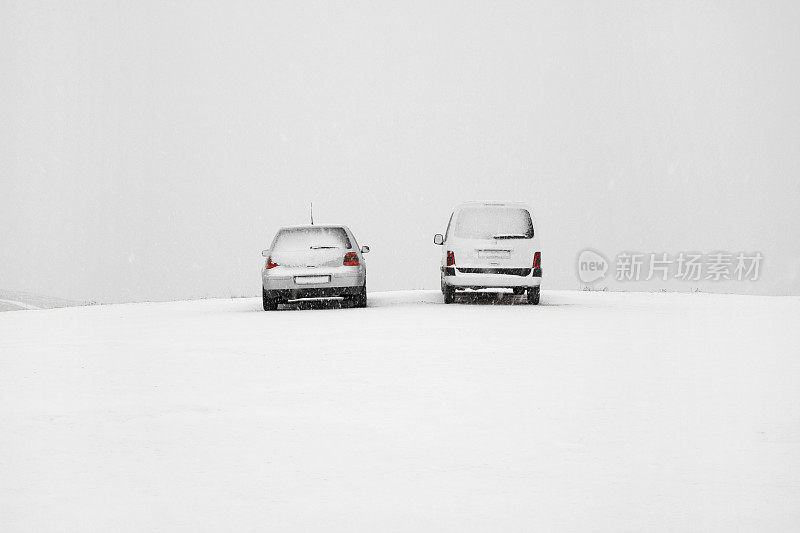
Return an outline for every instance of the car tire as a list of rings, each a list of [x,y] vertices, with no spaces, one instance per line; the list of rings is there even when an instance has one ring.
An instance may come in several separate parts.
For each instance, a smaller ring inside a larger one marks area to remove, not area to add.
[[[527,294],[527,299],[529,304],[534,305],[538,305],[540,301],[540,287],[536,286],[538,287],[533,287],[528,289]]]
[[[262,288],[262,295],[263,307],[264,311],[272,311],[277,309],[278,305],[278,299],[269,298],[266,290]]]
[[[359,308],[365,308],[367,305],[367,293],[365,285],[360,288],[359,292],[355,295],[351,296],[351,300],[354,307]]]
[[[442,290],[444,297],[444,304],[450,304],[454,303],[455,295],[455,288],[446,284],[443,284]]]
[[[513,288],[513,294],[519,296],[519,295],[523,295],[525,292],[525,291],[524,287],[515,287],[517,288]]]

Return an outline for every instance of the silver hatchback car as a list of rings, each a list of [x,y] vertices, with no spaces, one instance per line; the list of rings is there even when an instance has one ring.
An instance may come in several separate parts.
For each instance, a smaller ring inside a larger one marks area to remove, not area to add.
[[[270,248],[261,253],[267,260],[262,268],[263,310],[275,310],[279,303],[306,298],[321,298],[342,297],[350,301],[357,307],[366,307],[367,300],[366,287],[366,266],[362,255],[370,251],[368,246],[359,247],[351,229],[341,225],[305,225],[281,228],[277,233]]]

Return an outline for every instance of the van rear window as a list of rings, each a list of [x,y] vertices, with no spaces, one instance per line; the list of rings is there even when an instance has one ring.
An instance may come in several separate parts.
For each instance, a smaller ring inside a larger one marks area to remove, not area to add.
[[[304,228],[289,228],[281,230],[277,235],[274,243],[272,247],[272,252],[297,251],[315,249],[328,249],[339,248],[348,249],[352,247],[346,232],[343,228],[331,227],[306,227]]]
[[[521,208],[503,207],[499,206],[495,207],[482,207],[466,208],[460,211],[455,224],[454,235],[459,238],[484,239],[496,238],[501,239],[531,239],[534,235],[534,230],[532,220],[528,210]]]

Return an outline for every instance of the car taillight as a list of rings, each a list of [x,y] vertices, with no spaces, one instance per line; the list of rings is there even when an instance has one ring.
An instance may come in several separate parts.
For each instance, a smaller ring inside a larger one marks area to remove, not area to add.
[[[455,265],[455,260],[454,253],[451,251],[447,251],[447,257],[446,266],[451,266]]]
[[[269,269],[279,266],[277,263],[273,263],[270,255],[267,260],[266,268]]]
[[[541,266],[541,253],[539,252],[535,252],[533,262],[533,268],[540,268]]]
[[[347,252],[344,257],[343,265],[348,266],[356,266],[360,265],[357,253],[353,252]]]

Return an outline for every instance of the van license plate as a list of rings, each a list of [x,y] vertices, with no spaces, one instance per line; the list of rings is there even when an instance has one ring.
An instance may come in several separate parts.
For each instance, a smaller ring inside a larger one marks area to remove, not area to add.
[[[478,250],[477,255],[479,258],[494,259],[507,258],[510,256],[510,252],[506,250]]]
[[[296,276],[295,279],[295,283],[299,285],[311,284],[326,283],[330,282],[330,276]]]

